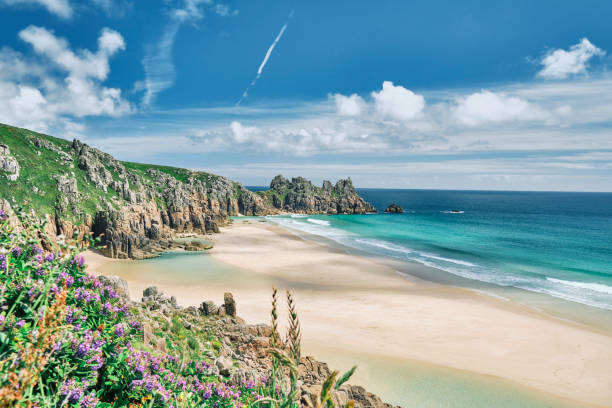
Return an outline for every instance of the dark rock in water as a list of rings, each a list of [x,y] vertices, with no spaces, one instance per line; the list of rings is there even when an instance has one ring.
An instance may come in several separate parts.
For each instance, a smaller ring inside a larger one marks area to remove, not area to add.
[[[224,295],[224,303],[225,313],[230,316],[235,317],[236,315],[236,304],[232,294],[233,293],[227,292]]]
[[[404,213],[404,211],[402,207],[393,203],[387,207],[384,212],[387,213]]]

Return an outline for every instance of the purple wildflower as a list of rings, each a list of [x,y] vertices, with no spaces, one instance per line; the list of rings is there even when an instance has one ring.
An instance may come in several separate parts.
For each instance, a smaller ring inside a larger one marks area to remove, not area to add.
[[[20,328],[20,329],[24,327],[25,323],[26,322],[22,319],[23,320],[19,320],[15,325],[19,328]]]
[[[94,408],[98,405],[99,401],[98,398],[96,398],[94,393],[93,392],[88,395],[85,396],[80,403],[81,408]]]
[[[114,334],[118,337],[123,337],[124,335],[124,328],[122,324],[116,324],[114,328]]]

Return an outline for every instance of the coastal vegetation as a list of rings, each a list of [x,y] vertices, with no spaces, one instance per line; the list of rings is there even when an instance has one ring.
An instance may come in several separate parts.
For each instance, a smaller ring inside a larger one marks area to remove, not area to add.
[[[340,377],[338,372],[326,372],[321,385],[314,393],[304,393],[305,361],[312,365],[312,360],[304,360],[301,355],[301,331],[293,297],[287,292],[289,319],[287,336],[283,339],[278,328],[278,291],[273,291],[272,326],[248,327],[226,305],[227,315],[203,315],[194,308],[181,309],[151,288],[143,302],[130,302],[123,284],[117,278],[96,277],[88,273],[81,251],[87,246],[99,244],[94,240],[70,241],[46,251],[40,244],[45,228],[33,217],[21,213],[19,228],[13,226],[8,214],[0,210],[0,407],[230,407],[297,407],[301,404],[331,408],[339,405],[338,393],[352,374],[355,368]],[[257,354],[261,356],[260,369],[249,372],[235,370],[237,363],[225,355],[242,355]],[[267,332],[267,337],[245,337],[245,332]],[[240,328],[240,332],[227,333],[233,328]],[[227,336],[232,336],[235,342],[227,342]],[[355,405],[346,399],[342,405]]]

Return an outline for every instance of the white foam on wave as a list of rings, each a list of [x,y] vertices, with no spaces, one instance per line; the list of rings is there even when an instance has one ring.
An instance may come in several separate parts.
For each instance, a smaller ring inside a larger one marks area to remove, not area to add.
[[[329,221],[316,219],[310,218],[308,218],[307,221],[311,223],[318,224],[316,225],[330,226],[331,224]]]
[[[454,263],[460,265],[471,267],[475,267],[476,265],[470,262],[455,259],[447,258],[431,254],[421,252],[420,255],[424,257],[438,260],[446,262]]]
[[[612,295],[612,287],[603,284],[582,282],[569,281],[547,277],[546,279],[549,281],[560,284],[577,288],[585,289],[601,293]]]
[[[415,252],[407,248],[403,247],[384,241],[373,239],[354,239],[355,242],[367,245],[395,252],[398,252],[406,254],[412,254]]]
[[[308,216],[305,214],[290,214],[291,218],[304,218]]]
[[[548,277],[544,279],[505,273],[466,261],[439,256],[435,254],[417,251],[383,240],[363,237],[344,230],[332,227],[330,222],[313,218],[297,217],[275,217],[266,217],[284,227],[329,239],[343,245],[357,249],[415,262],[465,278],[505,287],[514,287],[534,292],[538,292],[566,300],[598,308],[612,310],[612,301],[609,297],[612,293],[612,287],[603,284],[582,282],[567,281]]]

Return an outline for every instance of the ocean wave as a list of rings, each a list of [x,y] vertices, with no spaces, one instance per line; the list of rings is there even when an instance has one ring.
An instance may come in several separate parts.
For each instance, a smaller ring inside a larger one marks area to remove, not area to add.
[[[435,259],[446,262],[454,263],[460,265],[471,267],[475,267],[476,265],[470,262],[455,259],[447,258],[435,255],[424,253],[421,252],[420,255],[427,258]]]
[[[309,215],[303,214],[290,214],[291,218],[304,218],[308,216]]]
[[[528,276],[485,266],[454,258],[445,257],[435,253],[420,251],[384,240],[365,237],[339,228],[333,227],[329,221],[312,218],[298,217],[292,217],[270,217],[271,220],[285,227],[335,241],[339,244],[366,252],[414,262],[471,280],[483,282],[503,287],[513,287],[529,291],[536,292],[598,308],[612,310],[612,287],[603,284],[571,281],[567,281],[546,276]]]
[[[577,288],[585,289],[601,293],[612,295],[612,287],[603,284],[582,282],[569,281],[547,277],[546,278],[548,281],[556,283]]]
[[[407,248],[400,246],[384,241],[373,239],[354,239],[355,242],[367,245],[395,252],[399,252],[407,254],[411,254],[415,252]]]
[[[332,224],[328,221],[322,220],[317,219],[309,218],[306,220],[311,223],[317,224],[318,225],[329,226]]]

